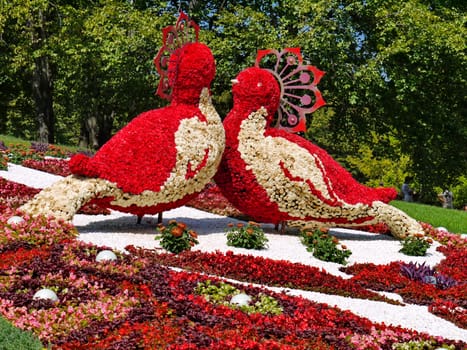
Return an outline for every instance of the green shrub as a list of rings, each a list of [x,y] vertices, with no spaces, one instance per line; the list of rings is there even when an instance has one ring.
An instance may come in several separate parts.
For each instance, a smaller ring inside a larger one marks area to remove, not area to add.
[[[467,204],[467,176],[462,175],[458,179],[458,184],[452,188],[453,196],[453,204],[454,208],[463,209]]]
[[[329,235],[327,229],[320,229],[312,232],[308,231],[301,231],[301,240],[303,244],[307,247],[307,251],[312,252],[313,256],[321,260],[329,262],[333,262],[341,264],[347,264],[346,259],[351,255],[351,251],[347,249],[343,244],[340,250],[338,246],[339,242],[337,238]]]
[[[23,331],[15,327],[5,319],[0,317],[0,350],[40,350],[45,348],[41,343],[32,333]]]
[[[409,236],[401,241],[402,248],[399,251],[406,255],[413,256],[425,256],[427,250],[430,246],[432,242],[431,238],[426,238],[422,236],[421,237],[417,236]]]
[[[167,226],[160,224],[157,228],[161,235],[156,236],[155,240],[161,240],[161,247],[165,249],[170,252],[177,254],[181,252],[186,250],[190,250],[192,246],[199,243],[197,239],[197,235],[195,231],[191,230],[188,230],[186,224],[172,220],[171,220]]]
[[[251,221],[246,225],[239,223],[235,226],[234,224],[229,224],[230,230],[226,233],[227,239],[227,245],[231,246],[244,248],[249,249],[262,249],[266,247],[268,240],[259,224]]]

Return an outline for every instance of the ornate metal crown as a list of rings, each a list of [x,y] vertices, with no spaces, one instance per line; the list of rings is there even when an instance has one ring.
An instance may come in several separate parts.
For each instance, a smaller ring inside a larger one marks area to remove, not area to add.
[[[312,113],[317,109],[326,104],[317,86],[320,80],[325,73],[314,66],[303,64],[303,59],[300,52],[300,48],[287,48],[281,51],[271,49],[258,51],[255,66],[270,71],[276,78],[280,86],[281,91],[280,104],[277,114],[277,120],[275,127],[280,128],[293,133],[302,131],[306,131],[306,115]],[[311,90],[314,95],[314,100],[309,93]],[[313,80],[309,73],[309,72],[313,73]]]
[[[160,76],[160,80],[156,94],[163,98],[170,99],[172,89],[168,77],[168,70],[170,57],[174,51],[188,43],[194,42],[198,42],[199,26],[184,13],[180,12],[179,16],[175,25],[165,27],[162,31],[163,33],[163,45],[154,59],[154,63]]]

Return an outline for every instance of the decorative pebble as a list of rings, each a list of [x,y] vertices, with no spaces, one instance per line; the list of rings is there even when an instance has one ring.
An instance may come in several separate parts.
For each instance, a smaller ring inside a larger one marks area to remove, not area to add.
[[[230,302],[231,304],[235,304],[239,306],[244,306],[248,305],[251,300],[251,297],[243,292],[232,297]]]
[[[43,299],[50,300],[55,302],[58,301],[58,298],[55,292],[49,289],[45,288],[38,291],[34,294],[33,299]]]
[[[103,250],[97,254],[96,259],[97,262],[106,261],[113,261],[117,260],[117,257],[115,253],[109,250]]]
[[[7,221],[7,223],[11,225],[14,224],[14,225],[23,223],[25,221],[22,217],[18,216],[14,216],[10,217]]]

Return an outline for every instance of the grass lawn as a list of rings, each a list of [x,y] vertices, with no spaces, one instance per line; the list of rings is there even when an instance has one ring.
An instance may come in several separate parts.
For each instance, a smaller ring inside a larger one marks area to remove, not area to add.
[[[445,227],[449,232],[456,233],[467,233],[467,211],[451,209],[417,203],[400,201],[392,201],[390,204],[405,212],[405,213],[419,221],[428,223],[434,227]]]
[[[28,141],[23,139],[12,136],[0,134],[0,141],[4,142],[5,145],[9,147],[12,145],[21,145],[24,147],[28,148],[32,145],[31,144],[32,141]],[[74,146],[62,145],[57,144],[56,146],[61,147],[59,148],[65,149],[71,152],[76,152],[80,150],[83,150],[78,147]]]

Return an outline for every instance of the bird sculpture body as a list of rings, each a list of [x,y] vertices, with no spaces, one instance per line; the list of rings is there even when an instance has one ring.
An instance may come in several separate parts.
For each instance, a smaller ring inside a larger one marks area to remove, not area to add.
[[[225,135],[221,120],[211,102],[209,87],[215,75],[215,60],[210,50],[204,43],[186,43],[171,54],[168,64],[168,75],[171,91],[171,103],[166,107],[145,112],[135,118],[118,132],[91,157],[79,154],[71,158],[69,164],[72,175],[45,189],[20,209],[32,214],[50,214],[69,221],[80,207],[90,201],[109,208],[138,215],[154,214],[183,205],[198,194],[212,178],[217,170],[225,146]]]
[[[360,184],[324,150],[298,135],[276,128],[272,126],[274,116],[279,106],[281,90],[275,77],[270,71],[256,67],[251,67],[240,73],[236,79],[232,88],[234,104],[224,122],[226,133],[226,147],[215,181],[227,199],[241,211],[256,221],[278,224],[284,222],[302,222],[322,227],[343,226],[355,227],[381,223],[387,224],[394,236],[399,237],[424,232],[419,224],[399,210],[385,203],[392,199],[398,193],[393,189],[384,188],[374,189]]]

